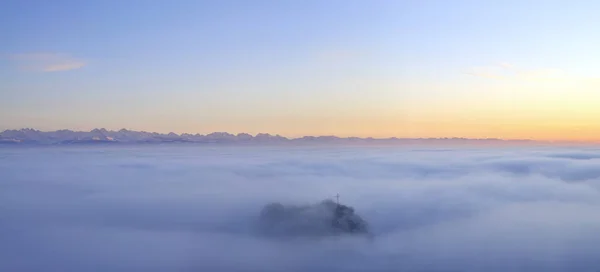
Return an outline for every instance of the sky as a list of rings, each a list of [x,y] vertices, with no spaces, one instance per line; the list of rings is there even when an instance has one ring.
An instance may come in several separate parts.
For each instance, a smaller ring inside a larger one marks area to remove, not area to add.
[[[324,135],[375,137],[452,137],[600,141],[600,62],[599,1],[336,1],[137,1],[8,1],[0,2],[0,130],[29,127],[44,130],[66,129],[89,130],[97,127],[165,132],[209,133],[216,131],[281,134],[285,136]]]

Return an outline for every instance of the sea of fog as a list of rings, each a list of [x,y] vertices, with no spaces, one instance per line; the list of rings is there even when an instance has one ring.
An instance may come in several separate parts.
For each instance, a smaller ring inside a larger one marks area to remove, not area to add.
[[[0,147],[0,271],[503,271],[600,271],[600,148],[502,147],[418,148],[410,147],[251,147],[181,145],[134,146]],[[342,236],[314,238],[275,238],[257,234],[253,224],[266,203],[309,204],[330,198],[339,193],[342,204],[351,205],[370,225],[374,240]]]

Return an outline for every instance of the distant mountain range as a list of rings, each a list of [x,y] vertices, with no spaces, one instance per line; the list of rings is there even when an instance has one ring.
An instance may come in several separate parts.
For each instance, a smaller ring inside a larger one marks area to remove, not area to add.
[[[88,132],[67,130],[43,131],[27,128],[18,130],[6,130],[0,133],[0,144],[46,144],[50,145],[63,144],[107,144],[130,143],[199,143],[258,144],[291,144],[295,143],[316,144],[399,144],[436,143],[453,143],[457,144],[478,143],[484,144],[499,143],[529,143],[534,141],[528,140],[509,140],[493,139],[439,138],[366,138],[352,137],[344,138],[333,136],[306,136],[299,138],[288,138],[278,135],[262,133],[253,136],[246,133],[232,134],[224,132],[216,132],[205,135],[197,134],[179,134],[173,133],[163,134],[154,132],[136,131],[124,129],[117,131],[102,129],[94,129]]]

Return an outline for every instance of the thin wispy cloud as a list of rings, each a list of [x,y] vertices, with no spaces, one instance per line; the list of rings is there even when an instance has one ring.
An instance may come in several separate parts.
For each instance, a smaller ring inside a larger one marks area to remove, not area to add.
[[[563,71],[559,69],[546,68],[544,69],[540,69],[524,71],[519,72],[519,76],[525,79],[534,80],[555,80],[566,79],[567,77],[566,73]]]
[[[473,67],[469,69],[466,73],[474,76],[493,79],[505,79],[507,78],[506,71],[508,69],[501,67],[503,66],[480,66],[476,67]]]
[[[73,70],[81,68],[86,65],[86,61],[65,54],[49,53],[24,53],[22,54],[14,54],[9,56],[9,58],[15,65],[19,69],[24,71],[39,72],[53,72]]]
[[[499,64],[502,68],[508,69],[512,69],[514,66],[512,64],[505,62],[503,62]]]
[[[494,79],[501,79],[506,80],[511,79],[515,80],[536,81],[552,81],[572,79],[576,79],[576,78],[568,75],[563,70],[552,68],[528,69],[521,69],[507,62],[502,62],[496,65],[482,66],[471,67],[466,73],[467,74],[479,77]]]

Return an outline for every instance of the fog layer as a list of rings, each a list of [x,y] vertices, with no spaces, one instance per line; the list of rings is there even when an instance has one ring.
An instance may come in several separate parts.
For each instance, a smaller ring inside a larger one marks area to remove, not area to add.
[[[340,147],[334,148],[284,147],[212,147],[167,145],[139,147],[22,147],[0,149],[0,271],[600,271],[600,150],[592,148],[410,148]],[[257,231],[256,223],[264,206],[273,202],[299,206],[317,203],[340,193],[340,202],[350,206],[367,222],[374,239],[349,236],[313,237],[273,237]]]

